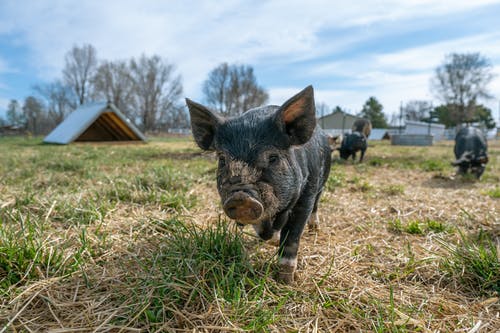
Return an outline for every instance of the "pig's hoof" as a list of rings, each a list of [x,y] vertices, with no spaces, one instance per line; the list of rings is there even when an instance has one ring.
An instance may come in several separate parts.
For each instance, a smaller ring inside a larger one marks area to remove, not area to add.
[[[269,244],[273,246],[278,247],[279,245],[279,240],[271,239],[268,241],[268,245]]]
[[[314,232],[314,231],[318,231],[319,229],[319,224],[314,222],[309,222],[308,226],[308,230]]]
[[[317,212],[314,212],[310,217],[308,221],[308,227],[309,231],[317,231],[319,228],[319,217]]]
[[[274,246],[279,246],[280,236],[280,231],[274,231],[272,238],[269,241],[268,239],[268,243]]]
[[[278,281],[285,284],[292,284],[294,281],[295,272],[295,268],[294,266],[290,266],[280,265],[280,270],[278,274]]]

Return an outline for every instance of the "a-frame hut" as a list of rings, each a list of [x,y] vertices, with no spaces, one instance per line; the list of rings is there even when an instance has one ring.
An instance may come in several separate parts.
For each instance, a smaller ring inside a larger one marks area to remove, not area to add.
[[[145,137],[118,109],[114,104],[107,102],[98,102],[82,105],[74,111],[48,135],[44,139],[44,143],[64,144],[68,144],[72,142],[99,142],[122,141],[146,141]]]

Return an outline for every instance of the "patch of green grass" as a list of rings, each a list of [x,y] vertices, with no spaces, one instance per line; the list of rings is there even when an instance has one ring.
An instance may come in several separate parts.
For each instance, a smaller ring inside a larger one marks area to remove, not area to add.
[[[493,189],[488,190],[487,189],[486,194],[492,198],[496,198],[494,199],[500,198],[500,187],[496,187]]]
[[[53,210],[52,217],[53,221],[61,222],[67,225],[89,225],[95,223],[102,223],[105,217],[112,207],[110,203],[95,197],[97,198],[86,198],[78,200],[64,201],[56,202]]]
[[[447,168],[448,168],[449,163],[446,162],[446,161],[434,159],[428,159],[430,160],[425,160],[420,162],[420,166],[423,171],[443,171]]]
[[[330,171],[329,177],[325,185],[325,189],[330,192],[334,192],[336,188],[341,187],[344,185],[345,179],[345,173],[338,168],[337,166],[332,166],[331,170]]]
[[[79,172],[83,170],[84,170],[85,166],[84,162],[80,159],[55,159],[50,161],[44,166],[49,170],[51,170],[61,172]]]
[[[388,221],[388,229],[394,232],[398,233],[402,233],[404,230],[404,228],[402,222],[399,218],[398,218]]]
[[[496,184],[499,184],[500,182],[500,178],[498,175],[494,174],[492,174],[488,166],[487,167],[485,173],[483,174],[481,178],[481,182]],[[491,167],[493,167],[492,165]]]
[[[367,181],[363,181],[358,187],[360,191],[364,192],[368,192],[374,189],[374,186]]]
[[[189,208],[193,206],[196,202],[196,198],[188,193],[192,181],[189,174],[184,174],[179,170],[163,166],[144,170],[141,174],[129,179],[118,177],[110,182],[110,186],[104,187],[104,192],[100,195],[111,202],[127,202],[139,204],[157,204],[166,209],[172,209],[178,211],[184,207]]]
[[[268,284],[273,285],[269,263],[260,272],[255,271],[247,254],[242,240],[238,233],[232,232],[226,222],[220,220],[215,226],[203,229],[193,225],[187,225],[176,219],[165,221],[156,221],[156,227],[165,237],[162,241],[162,247],[152,257],[140,263],[145,273],[135,289],[135,303],[139,307],[131,307],[131,313],[137,313],[138,309],[143,309],[137,320],[150,325],[160,324],[170,319],[176,308],[198,308],[204,304],[212,304],[217,301],[221,306],[231,308],[234,317],[247,322],[248,329],[260,329],[273,321],[275,311],[279,311],[281,305],[277,304],[275,309],[263,309],[256,304],[261,302]]]
[[[370,158],[367,162],[367,163],[369,166],[373,166],[378,167],[384,165],[385,162],[383,158],[381,157],[370,157]]]
[[[403,194],[405,189],[403,185],[398,185],[392,184],[382,188],[382,191],[384,194],[392,196],[399,195]]]
[[[17,285],[26,283],[34,279],[64,275],[73,271],[78,268],[71,255],[66,254],[62,245],[52,242],[45,234],[45,227],[43,222],[29,215],[23,215],[18,212],[5,211],[0,213],[0,295],[6,295],[9,289],[13,285]]]
[[[447,225],[442,222],[431,219],[427,219],[425,222],[426,224],[426,228],[430,231],[434,232],[435,233],[439,233],[448,231],[451,229]]]
[[[475,235],[466,235],[460,233],[461,238],[457,245],[444,240],[439,241],[448,254],[442,261],[441,269],[453,278],[458,280],[464,287],[465,291],[475,291],[482,293],[493,291],[500,295],[500,261],[497,247],[490,236],[484,230]]]
[[[422,230],[421,225],[418,221],[414,220],[415,221],[411,221],[406,225],[405,230],[407,233],[411,234],[415,234],[420,235],[424,233],[423,228]]]
[[[464,174],[460,175],[460,180],[465,183],[474,183],[478,181],[477,177],[473,174],[469,172],[469,173]]]
[[[451,230],[445,223],[435,220],[431,219],[419,220],[411,220],[405,223],[398,218],[397,218],[388,222],[388,226],[389,230],[399,233],[403,233],[404,232],[415,235],[423,235],[427,234],[431,232],[436,233],[447,232]]]

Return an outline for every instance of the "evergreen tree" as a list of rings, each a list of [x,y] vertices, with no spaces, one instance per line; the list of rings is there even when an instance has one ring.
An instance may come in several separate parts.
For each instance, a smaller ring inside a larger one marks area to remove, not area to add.
[[[465,123],[477,123],[486,128],[490,129],[494,128],[496,124],[492,116],[491,110],[483,105],[475,105],[472,107],[470,107],[470,113],[469,120],[466,122],[463,121],[463,119],[457,116],[457,112],[458,108],[454,105],[440,105],[434,109],[431,113],[432,116],[438,118],[440,123],[444,124],[447,128],[456,126]]]
[[[488,108],[483,105],[478,105],[476,108],[473,120],[473,122],[477,122],[488,129],[492,129],[496,127],[496,123],[493,119],[491,109]]]
[[[380,104],[376,98],[372,96],[365,103],[361,112],[357,115],[371,121],[373,128],[387,128],[388,126],[386,117],[382,110],[383,110],[383,106]]]

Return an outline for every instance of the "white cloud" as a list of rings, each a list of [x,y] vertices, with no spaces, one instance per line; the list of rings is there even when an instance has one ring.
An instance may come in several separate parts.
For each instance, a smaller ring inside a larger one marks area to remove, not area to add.
[[[62,0],[32,1],[27,5],[15,0],[5,0],[0,5],[0,34],[11,34],[31,50],[31,66],[38,69],[38,77],[33,80],[59,78],[64,61],[64,55],[74,44],[91,43],[97,48],[99,57],[105,59],[125,59],[142,54],[159,54],[175,64],[182,75],[185,95],[200,99],[201,85],[210,70],[223,61],[245,63],[258,67],[284,66],[307,60],[314,62],[320,57],[324,59],[336,55],[336,61],[325,60],[321,65],[314,64],[306,71],[293,74],[311,82],[313,78],[331,75],[343,77],[349,84],[338,89],[322,86],[317,87],[316,99],[332,106],[340,105],[357,112],[369,96],[377,96],[389,113],[398,108],[401,100],[422,98],[429,99],[429,80],[436,65],[440,63],[447,52],[477,50],[489,57],[494,57],[500,61],[499,33],[492,33],[415,47],[393,52],[339,55],[348,51],[350,47],[387,33],[376,24],[396,22],[419,26],[421,18],[447,16],[500,2],[496,0],[455,0],[451,6],[449,1],[417,0],[404,1],[388,0],[375,2],[359,1],[339,5],[329,0],[314,0],[306,2],[295,0],[263,1],[168,1],[68,1]],[[280,104],[303,88],[287,84],[286,75],[282,81],[268,87],[272,103]],[[293,65],[290,72],[303,70]],[[356,33],[347,33],[355,26]],[[500,84],[495,80],[493,88]],[[0,73],[3,65],[0,58]],[[333,38],[330,31],[336,32]]]
[[[349,93],[339,94],[335,89],[317,96],[329,104],[340,105],[352,110],[359,110],[361,106],[360,102],[364,103],[369,96],[376,96],[385,107],[385,111],[389,113],[397,112],[401,102],[417,99],[432,100],[436,103],[440,103],[430,91],[430,81],[434,74],[435,68],[443,62],[447,53],[479,52],[497,64],[500,59],[500,46],[497,42],[500,38],[500,33],[494,32],[419,46],[389,53],[372,54],[360,55],[352,59],[329,62],[313,66],[310,70],[309,75],[317,77],[341,76],[353,91]],[[490,86],[491,92],[495,95],[495,99],[482,102],[492,108],[500,96],[500,75],[497,75]],[[493,71],[500,74],[500,67],[496,66]]]

